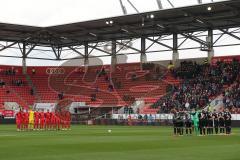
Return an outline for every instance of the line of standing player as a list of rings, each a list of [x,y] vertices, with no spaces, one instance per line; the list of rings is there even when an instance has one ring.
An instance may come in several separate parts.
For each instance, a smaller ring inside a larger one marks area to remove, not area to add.
[[[41,111],[42,112],[29,110],[30,111],[19,111],[16,115],[16,119],[17,131],[21,131],[38,130],[66,130],[70,129],[71,121],[71,116],[70,112],[57,113],[53,112],[48,112],[50,111],[45,112]]]
[[[184,128],[185,130],[185,134],[188,135],[193,133],[193,131],[198,135],[211,135],[215,133],[216,134],[223,134],[230,135],[231,133],[231,114],[227,109],[223,112],[215,112],[217,111],[212,112],[208,112],[203,110],[202,112],[185,112],[183,111],[175,112],[173,116],[174,134],[175,135],[183,135],[184,133]]]
[[[200,135],[209,135],[214,134],[214,130],[215,132],[215,134],[224,134],[228,135],[231,134],[231,113],[227,110],[223,111],[225,112],[210,112],[202,111],[199,115],[199,127]]]

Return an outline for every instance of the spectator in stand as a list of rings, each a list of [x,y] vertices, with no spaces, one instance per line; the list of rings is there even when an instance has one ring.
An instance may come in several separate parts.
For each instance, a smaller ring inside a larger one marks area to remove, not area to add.
[[[223,99],[224,107],[229,109],[230,111],[234,112],[238,112],[238,111],[240,107],[240,80],[239,76],[240,78],[239,74],[234,84],[223,92]]]
[[[209,64],[208,58],[205,58],[204,61],[204,65],[208,66]]]
[[[102,71],[96,70],[96,73],[99,77],[104,76],[105,76],[107,72],[106,72],[104,67],[100,70]]]
[[[21,80],[12,80],[12,85],[19,86],[23,86],[23,81]]]
[[[64,93],[62,92],[61,91],[58,95],[59,100],[62,100],[64,97]]]
[[[140,108],[137,108],[136,114],[139,114],[140,112]]]
[[[0,82],[0,86],[4,88],[5,87],[5,83],[1,78]]]
[[[14,67],[11,67],[11,74],[14,75],[15,75],[16,72]]]
[[[219,95],[223,90],[223,86],[232,84],[236,80],[239,75],[239,71],[240,65],[236,60],[231,64],[220,62],[215,66],[206,65],[206,63],[199,65],[195,62],[189,61],[182,61],[179,68],[174,69],[173,74],[177,77],[183,78],[183,80],[178,87],[172,87],[175,89],[165,96],[159,99],[156,103],[151,106],[154,108],[160,108],[159,113],[169,113],[170,110],[174,108],[183,109],[185,110],[188,105],[190,109],[195,108],[200,108],[204,107],[210,103],[210,98]],[[227,90],[224,94],[224,103],[226,107],[234,106],[238,107],[240,100],[233,94],[229,94],[233,92]],[[238,89],[237,86],[233,90],[235,94]]]
[[[137,77],[136,73],[133,73],[131,76],[131,80],[134,81],[138,80],[137,79]]]
[[[173,70],[174,68],[174,66],[171,60],[168,65],[168,70]]]
[[[188,110],[190,109],[190,105],[188,101],[185,103],[185,109]]]
[[[5,73],[5,75],[9,75],[9,70],[6,70]]]
[[[32,70],[32,75],[35,75],[36,73],[36,71],[34,67]]]
[[[91,94],[91,101],[96,101],[96,94],[94,93],[95,94]]]
[[[104,76],[106,75],[106,73],[105,68],[102,68],[101,72],[99,73]]]
[[[131,107],[125,106],[124,109],[124,114],[133,114],[133,108]]]
[[[143,117],[143,121],[144,125],[147,125],[148,121],[148,115],[146,113]]]
[[[12,68],[5,71],[5,75],[15,75],[16,72],[13,66]]]
[[[34,95],[34,89],[32,87],[30,90],[30,95]]]
[[[112,84],[110,84],[108,85],[108,89],[111,93],[114,89],[114,88]]]
[[[112,80],[111,78],[113,85],[114,83],[114,87],[117,89],[121,89],[122,88],[122,84],[121,81],[119,81],[116,77],[112,77]]]
[[[153,63],[143,63],[142,65],[142,69],[145,70],[153,70],[155,66],[155,64]]]
[[[105,76],[105,81],[108,82],[109,82],[109,78],[107,74]]]

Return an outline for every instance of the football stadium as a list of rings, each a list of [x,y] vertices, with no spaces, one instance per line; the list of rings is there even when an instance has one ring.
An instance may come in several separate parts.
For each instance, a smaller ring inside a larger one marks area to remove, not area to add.
[[[24,0],[10,0],[1,2],[0,20],[0,159],[7,160],[132,160],[240,160],[240,155],[240,0],[234,0],[131,0],[81,0],[44,0],[40,1]]]

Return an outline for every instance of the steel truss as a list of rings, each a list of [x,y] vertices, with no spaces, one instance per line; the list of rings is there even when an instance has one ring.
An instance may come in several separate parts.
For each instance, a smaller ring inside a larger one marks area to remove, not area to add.
[[[211,30],[196,32],[177,34],[159,35],[148,37],[144,37],[131,39],[123,41],[124,40],[115,40],[112,42],[116,43],[116,56],[123,54],[121,51],[131,50],[131,52],[123,53],[126,54],[145,54],[157,52],[161,52],[182,50],[199,49],[205,49],[208,51],[216,47],[220,47],[233,46],[240,45],[240,31],[240,27],[238,28],[231,28],[215,30]],[[27,41],[23,43],[19,43],[15,42],[13,43],[5,42],[1,41],[0,46],[0,51],[4,51],[10,49],[14,49],[20,51],[20,55],[13,56],[1,54],[0,57],[22,58],[46,60],[58,60],[56,61],[75,59],[81,59],[97,57],[103,57],[112,56],[111,44],[114,44],[110,41],[91,44],[86,43],[67,47],[53,46],[55,45],[47,46],[40,46],[36,43],[37,44],[29,44]],[[55,58],[44,58],[32,56],[31,54],[33,51],[52,52]],[[217,43],[225,38],[224,35],[235,39],[239,41],[238,43],[218,44]],[[66,58],[62,57],[62,52],[68,52],[70,51],[77,54],[76,58]],[[189,41],[195,42],[199,44],[199,46],[191,47],[183,47],[186,42]],[[142,42],[140,46],[128,45],[133,43],[138,40]],[[156,50],[151,49],[153,45],[158,45],[160,49]],[[95,56],[93,51],[97,51],[102,53],[102,55]],[[135,34],[129,30],[128,30],[124,30],[129,34]],[[105,46],[109,46],[111,49],[105,49]],[[147,46],[146,42],[151,44]],[[213,39],[210,42],[209,39]],[[173,43],[168,43],[171,41]],[[42,48],[35,48],[40,47]]]

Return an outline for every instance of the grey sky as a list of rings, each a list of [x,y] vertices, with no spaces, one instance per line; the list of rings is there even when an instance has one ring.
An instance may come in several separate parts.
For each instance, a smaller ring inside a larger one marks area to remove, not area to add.
[[[5,22],[10,23],[30,25],[41,26],[47,26],[67,23],[83,21],[102,18],[107,17],[123,15],[119,4],[119,0],[0,0],[1,4],[0,17],[0,22]],[[158,10],[156,0],[131,0],[138,10],[142,12],[149,11]],[[197,0],[171,0],[174,5],[178,7],[197,4]],[[129,14],[135,13],[132,7],[128,4],[126,0],[122,0],[127,9]],[[164,8],[169,8],[171,7],[167,1],[168,0],[162,0]],[[212,1],[210,0],[203,0],[204,4]],[[214,0],[219,1],[221,0]]]

